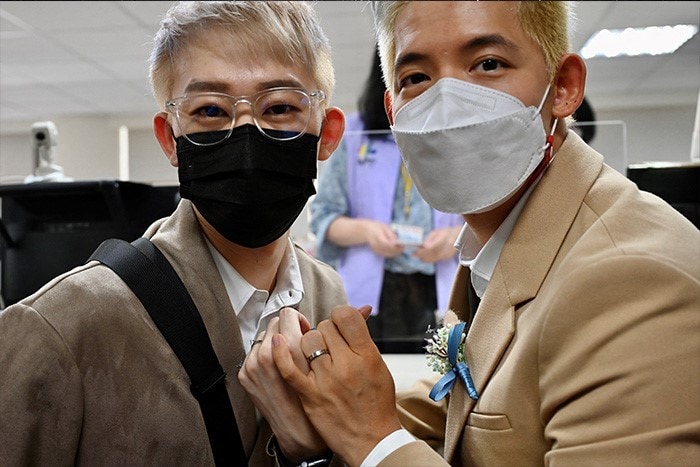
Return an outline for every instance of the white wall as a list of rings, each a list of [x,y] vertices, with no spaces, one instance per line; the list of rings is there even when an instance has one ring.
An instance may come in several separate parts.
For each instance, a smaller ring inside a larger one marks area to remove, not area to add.
[[[157,185],[178,185],[177,169],[170,165],[169,160],[165,156],[156,140],[150,127],[146,128],[132,128],[129,129],[130,181],[146,183]]]
[[[25,177],[32,172],[33,160],[31,142],[29,135],[29,130],[30,126],[25,133],[11,133],[0,136],[0,183],[22,183]]]

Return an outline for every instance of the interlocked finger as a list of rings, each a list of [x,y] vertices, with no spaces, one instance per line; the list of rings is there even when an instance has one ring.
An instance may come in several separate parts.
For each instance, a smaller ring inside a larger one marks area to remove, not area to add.
[[[329,364],[333,360],[330,358],[319,358],[322,357],[331,357],[331,355],[322,334],[317,330],[311,330],[302,337],[301,346],[309,366],[314,362],[314,367],[317,371],[322,366]]]
[[[309,372],[308,361],[306,357],[308,354],[303,351],[301,347],[301,339],[304,333],[308,331],[311,326],[306,318],[296,310],[291,308],[284,308],[280,310],[279,321],[279,332],[285,336],[295,363],[305,374]]]

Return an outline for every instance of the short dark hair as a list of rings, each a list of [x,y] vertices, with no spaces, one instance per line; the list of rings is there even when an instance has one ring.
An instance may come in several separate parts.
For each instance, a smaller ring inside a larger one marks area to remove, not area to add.
[[[384,95],[386,88],[383,79],[380,58],[376,47],[371,68],[370,73],[366,81],[364,89],[358,100],[358,108],[359,114],[364,124],[364,130],[389,130],[390,126],[389,121],[384,108]]]

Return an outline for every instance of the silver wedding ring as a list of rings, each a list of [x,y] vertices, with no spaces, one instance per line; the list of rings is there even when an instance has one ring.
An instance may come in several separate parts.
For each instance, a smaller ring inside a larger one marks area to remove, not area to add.
[[[307,356],[307,360],[309,364],[315,359],[325,354],[326,354],[330,355],[328,350],[324,348],[325,349],[319,349],[313,352]]]

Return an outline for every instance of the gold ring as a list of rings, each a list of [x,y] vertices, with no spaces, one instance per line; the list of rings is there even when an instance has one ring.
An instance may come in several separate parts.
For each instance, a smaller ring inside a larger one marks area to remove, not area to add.
[[[307,360],[309,364],[315,359],[325,354],[331,355],[330,354],[328,350],[324,348],[325,349],[319,349],[315,351],[308,355]]]

